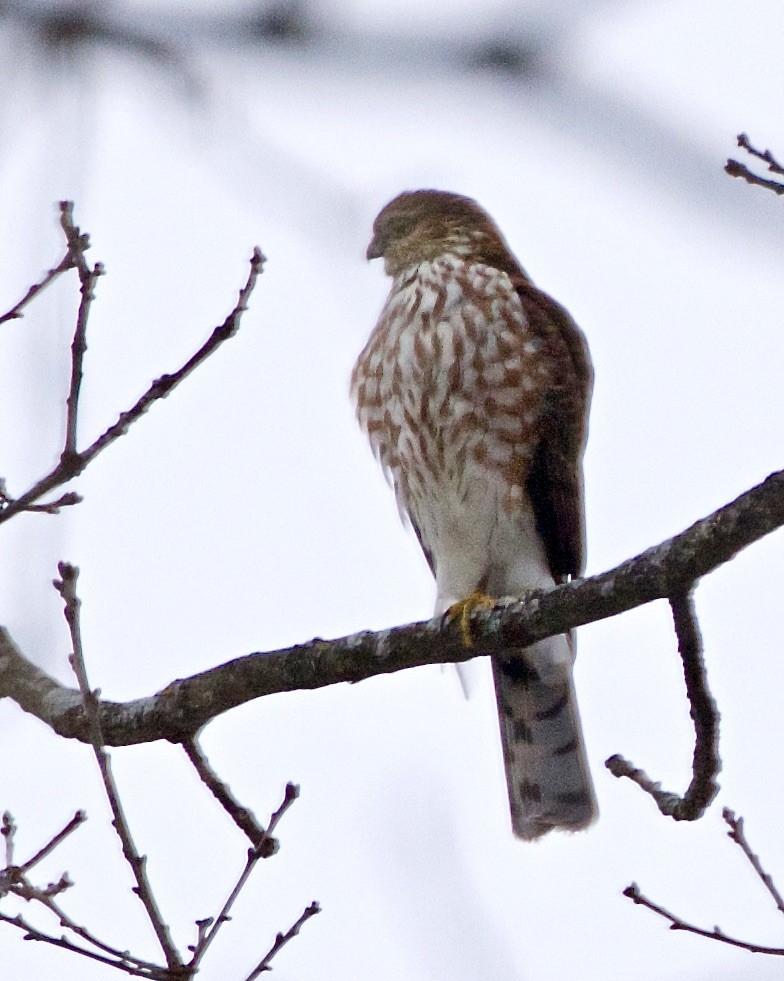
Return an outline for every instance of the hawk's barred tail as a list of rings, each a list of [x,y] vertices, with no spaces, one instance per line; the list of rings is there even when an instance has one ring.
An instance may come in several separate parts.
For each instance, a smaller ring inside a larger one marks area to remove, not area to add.
[[[569,639],[565,634],[541,642],[519,653],[515,659],[505,664],[492,659],[513,831],[520,839],[533,840],[556,828],[573,831],[586,827],[597,815],[597,807],[585,750],[572,677],[572,653]]]

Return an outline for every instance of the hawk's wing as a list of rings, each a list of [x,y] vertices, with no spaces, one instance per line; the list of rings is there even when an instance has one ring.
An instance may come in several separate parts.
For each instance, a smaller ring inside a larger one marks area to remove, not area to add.
[[[548,398],[548,408],[541,422],[541,435],[526,484],[534,510],[538,529],[544,542],[551,570],[557,582],[569,576],[577,576],[583,571],[585,544],[582,458],[587,437],[587,425],[593,378],[589,353],[583,334],[563,307],[532,284],[524,275],[513,280],[531,329],[547,349],[549,363],[557,365],[553,386]]]

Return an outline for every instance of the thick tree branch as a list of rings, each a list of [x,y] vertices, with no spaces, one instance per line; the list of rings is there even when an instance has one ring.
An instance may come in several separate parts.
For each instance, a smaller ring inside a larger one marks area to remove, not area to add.
[[[472,618],[473,648],[464,648],[458,624],[433,620],[375,632],[366,631],[332,641],[316,640],[287,649],[244,656],[189,678],[176,681],[155,695],[124,703],[101,702],[99,717],[106,745],[126,745],[163,739],[185,744],[213,717],[262,695],[356,681],[424,664],[465,661],[474,656],[519,647],[584,624],[616,615],[655,600],[683,594],[702,576],[724,564],[744,548],[784,524],[784,471],[780,471],[680,534],[605,573],[532,594],[522,602],[477,612]],[[24,658],[7,632],[0,627],[0,697],[10,697],[61,735],[90,742],[89,727],[79,693],[60,684]]]
[[[605,764],[615,777],[628,777],[652,797],[663,814],[677,820],[695,820],[701,817],[720,789],[716,780],[721,764],[718,752],[719,724],[719,712],[708,687],[707,675],[702,652],[702,641],[692,597],[690,593],[671,596],[670,601],[679,650],[682,659],[686,689],[695,730],[695,745],[692,767],[692,780],[683,796],[664,790],[645,773],[619,755],[612,756]]]

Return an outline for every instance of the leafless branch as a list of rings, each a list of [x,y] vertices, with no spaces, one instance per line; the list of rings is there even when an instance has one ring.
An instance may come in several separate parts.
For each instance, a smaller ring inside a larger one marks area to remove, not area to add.
[[[203,752],[196,738],[183,742],[183,748],[202,781],[212,793],[237,826],[249,839],[255,848],[268,836],[268,832],[260,826],[252,812],[237,801],[227,784],[218,777]]]
[[[63,455],[69,457],[77,452],[77,425],[79,397],[83,373],[82,366],[87,347],[86,334],[89,313],[94,294],[95,284],[104,271],[101,263],[96,263],[92,270],[87,266],[82,253],[77,253],[82,260],[77,266],[79,275],[81,298],[71,348],[71,376],[68,396],[66,402],[66,431]],[[61,201],[61,207],[70,203]]]
[[[2,818],[2,826],[0,833],[5,840],[6,868],[13,866],[14,839],[16,828],[12,815],[8,811],[4,811]]]
[[[25,931],[25,939],[41,941],[92,959],[130,975],[157,981],[184,981],[195,976],[208,949],[221,927],[230,920],[230,911],[258,861],[277,853],[278,843],[273,833],[283,816],[299,796],[299,787],[288,783],[280,806],[271,814],[266,830],[256,823],[255,846],[248,850],[246,863],[218,916],[196,921],[198,936],[196,945],[189,948],[193,955],[189,963],[183,963],[175,952],[176,960],[165,967],[152,963],[104,942],[69,916],[57,902],[57,897],[73,884],[65,872],[58,881],[43,887],[33,886],[28,877],[29,871],[53,850],[86,819],[84,812],[78,811],[71,820],[26,862],[17,866],[13,860],[15,824],[8,811],[3,815],[0,831],[6,842],[6,868],[0,871],[0,898],[9,894],[43,906],[55,916],[60,926],[84,942],[85,946],[64,935],[57,937],[32,925],[20,915],[12,916],[0,912],[0,920]],[[151,911],[145,898],[149,889],[143,869],[144,859],[138,856],[131,840],[106,759],[99,763],[125,857],[137,876],[137,892],[144,903],[157,934],[162,930],[168,938],[167,926],[152,919],[160,916],[154,903]],[[73,659],[84,689],[89,692],[81,651],[78,622],[79,601],[76,592],[76,571],[61,563],[62,580],[57,585],[66,602],[66,613],[76,654]],[[209,766],[201,750],[195,747],[194,756],[199,774],[209,773],[210,786],[216,782],[228,792]],[[285,942],[297,933],[303,918],[285,936]],[[283,943],[279,942],[261,963],[266,964]],[[136,872],[141,869],[141,883]]]
[[[67,824],[45,845],[21,866],[19,866],[20,871],[24,874],[28,872],[45,857],[58,847],[58,845],[86,820],[86,813],[82,810],[78,810]]]
[[[721,765],[718,753],[719,712],[708,688],[706,669],[702,655],[702,642],[691,592],[670,597],[670,603],[683,666],[691,717],[695,728],[695,746],[692,769],[692,779],[686,792],[682,797],[675,793],[664,791],[642,771],[619,755],[612,756],[605,764],[615,777],[627,777],[651,795],[662,813],[676,820],[694,820],[701,817],[720,789],[715,781]]]
[[[305,922],[322,910],[319,903],[314,901],[306,908],[298,919],[286,933],[278,933],[273,945],[262,960],[245,981],[255,981],[262,973],[273,970],[270,965],[272,960],[285,944],[298,934]]]
[[[16,826],[12,816],[8,811],[4,812],[0,832],[5,839],[6,867],[0,873],[0,896],[12,890],[15,885],[22,881],[30,870],[51,852],[82,823],[87,819],[84,812],[80,810],[75,813],[72,819],[29,859],[21,865],[14,864],[14,841]]]
[[[79,692],[89,729],[89,734],[113,816],[113,824],[121,843],[123,854],[136,880],[134,891],[140,898],[166,959],[165,969],[103,942],[69,916],[56,901],[56,897],[72,884],[67,874],[42,889],[29,882],[27,872],[60,844],[85,818],[84,812],[78,811],[68,824],[22,866],[13,865],[14,821],[8,812],[3,815],[0,833],[5,839],[7,866],[0,874],[0,897],[9,893],[44,906],[56,917],[60,925],[85,942],[86,947],[65,936],[56,937],[33,927],[22,917],[0,913],[0,920],[25,931],[26,939],[39,940],[88,957],[132,975],[163,981],[192,978],[219,930],[230,918],[230,911],[259,860],[274,855],[279,847],[273,833],[283,816],[299,795],[299,788],[291,783],[287,784],[282,802],[270,817],[267,828],[262,828],[247,808],[242,808],[211,767],[195,739],[185,747],[189,757],[203,780],[219,801],[253,842],[244,867],[235,885],[217,917],[197,921],[198,938],[189,963],[184,963],[174,945],[159,909],[146,874],[145,859],[136,849],[112,774],[110,756],[105,750],[100,718],[98,692],[91,691],[84,662],[80,625],[80,602],[77,592],[78,568],[62,562],[57,566],[61,578],[53,583],[64,600],[64,613],[70,632],[73,652],[70,659],[79,684]]]
[[[736,818],[732,810],[725,808],[722,813],[723,818],[730,828],[727,836],[740,847],[752,867],[773,899],[779,911],[784,915],[784,899],[775,885],[771,876],[764,871],[758,857],[751,849],[746,839],[744,829],[744,821],[742,817]]]
[[[96,280],[104,272],[100,262],[90,269],[83,254],[89,246],[89,238],[73,223],[72,202],[60,203],[62,226],[68,245],[65,258],[38,283],[2,318],[0,322],[21,316],[22,309],[65,270],[77,268],[81,285],[81,299],[72,343],[71,376],[67,404],[65,443],[57,465],[20,496],[13,498],[0,485],[0,524],[24,511],[55,513],[59,507],[76,503],[81,499],[76,494],[68,493],[55,501],[42,504],[37,503],[42,497],[81,474],[97,455],[117,440],[157,401],[165,397],[224,342],[236,333],[265,260],[259,249],[255,248],[250,261],[250,272],[236,304],[224,322],[215,328],[205,343],[175,373],[163,375],[155,380],[131,408],[121,413],[117,421],[84,450],[77,450],[77,429],[78,405],[82,379],[82,366],[86,345],[86,328]]]
[[[163,739],[176,743],[188,742],[211,718],[263,695],[357,681],[419,665],[463,661],[475,656],[529,646],[538,640],[689,590],[694,582],[731,559],[738,551],[784,524],[784,472],[777,472],[727,505],[672,538],[602,574],[530,594],[522,601],[472,615],[473,648],[465,649],[457,622],[444,624],[440,618],[376,632],[365,631],[332,641],[318,639],[283,650],[246,655],[191,677],[174,681],[157,694],[125,703],[100,702],[100,721],[106,745],[127,745]],[[23,656],[7,632],[0,627],[0,697],[10,697],[61,735],[90,742],[90,731],[80,693],[60,684]]]
[[[773,156],[770,150],[760,151],[753,147],[749,141],[747,134],[742,133],[737,136],[738,146],[746,150],[750,155],[755,157],[768,164],[768,170],[773,173],[784,175],[784,168]]]
[[[58,937],[46,933],[31,925],[20,915],[13,917],[0,912],[0,920],[25,931],[26,938],[48,943],[94,959],[130,974],[153,979],[163,979],[165,970],[102,941],[67,915],[56,901],[56,897],[72,885],[68,872],[63,874],[58,881],[40,888],[29,881],[29,871],[53,851],[87,819],[83,811],[77,811],[69,822],[29,859],[20,865],[14,864],[14,837],[16,826],[11,815],[7,811],[3,816],[1,833],[6,838],[6,868],[0,871],[0,897],[11,894],[26,901],[42,905],[57,918],[58,924],[87,943],[90,947],[84,947],[65,936]]]
[[[11,916],[0,912],[0,922],[4,922],[24,931],[24,939],[46,943],[99,962],[122,971],[130,975],[158,981],[164,978],[164,974],[154,964],[149,968],[134,963],[128,960],[122,960],[91,950],[73,942],[65,936],[55,936],[47,934],[30,924],[21,915]],[[119,957],[127,957],[126,953],[118,951]]]
[[[197,944],[190,948],[193,952],[193,958],[187,966],[195,974],[210,945],[221,928],[230,918],[229,913],[258,861],[263,858],[267,858],[276,853],[278,845],[272,834],[282,817],[299,796],[299,787],[289,782],[286,786],[282,803],[272,815],[262,838],[255,847],[248,850],[246,863],[235,885],[217,917],[206,920],[197,921],[198,937]]]
[[[629,898],[636,904],[642,905],[669,921],[671,930],[679,930],[688,932],[751,952],[779,956],[784,956],[784,947],[770,947],[728,936],[717,926],[710,930],[693,925],[643,895],[636,883],[632,883],[623,891],[623,895]],[[728,837],[739,846],[748,862],[773,899],[778,910],[784,914],[784,900],[774,883],[771,876],[764,870],[757,855],[753,852],[745,836],[743,818],[736,818],[734,812],[726,807],[721,815],[729,827]]]
[[[753,172],[745,165],[732,158],[727,160],[724,170],[729,176],[741,178],[750,184],[759,186],[772,191],[778,195],[784,194],[784,183],[760,176]],[[746,134],[742,133],[737,136],[738,146],[744,149],[752,156],[766,163],[768,171],[780,175],[784,175],[784,168],[773,156],[770,150],[760,151],[754,148],[750,143]]]
[[[55,515],[60,513],[61,508],[74,505],[79,503],[83,500],[80,495],[74,492],[66,492],[55,500],[42,504],[31,504],[24,511]],[[13,503],[12,499],[8,498],[3,488],[0,488],[0,514],[2,513],[2,509],[5,504]]]
[[[784,956],[784,948],[777,948],[762,946],[726,935],[717,925],[711,931],[698,927],[685,921],[649,899],[641,893],[636,883],[632,883],[623,891],[623,895],[630,899],[636,904],[644,906],[670,922],[670,929],[676,931],[685,931],[755,953],[763,953],[773,955]]]
[[[90,246],[88,235],[82,234],[73,221],[73,202],[62,201],[60,205],[60,223],[66,238],[67,250],[59,264],[48,271],[40,281],[30,287],[22,298],[10,310],[0,317],[0,324],[23,317],[23,310],[61,274],[73,268],[79,269],[80,273],[86,268],[84,253]]]
[[[159,909],[146,874],[146,857],[140,855],[135,845],[112,773],[110,756],[106,751],[102,732],[97,694],[90,689],[82,649],[79,612],[80,602],[76,590],[79,569],[62,561],[57,567],[61,578],[53,583],[65,602],[64,612],[71,636],[72,644],[71,664],[78,680],[85,713],[90,729],[90,739],[113,816],[113,825],[119,838],[124,856],[133,873],[136,883],[134,891],[142,903],[163,952],[169,969],[182,968],[182,962]]]

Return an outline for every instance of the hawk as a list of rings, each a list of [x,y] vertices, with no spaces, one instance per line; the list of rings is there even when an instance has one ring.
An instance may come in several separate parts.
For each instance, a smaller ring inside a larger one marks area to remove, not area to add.
[[[444,191],[418,190],[396,196],[377,216],[366,258],[382,258],[393,283],[377,324],[354,367],[350,384],[359,422],[392,482],[399,507],[414,528],[437,584],[436,614],[442,614],[479,591],[496,597],[519,596],[581,574],[584,564],[584,511],[582,467],[593,373],[585,339],[565,309],[532,283],[488,214],[473,199]],[[525,649],[502,652],[492,659],[513,832],[531,841],[556,828],[575,830],[586,827],[597,813],[573,685],[574,639],[566,634],[545,639]]]

